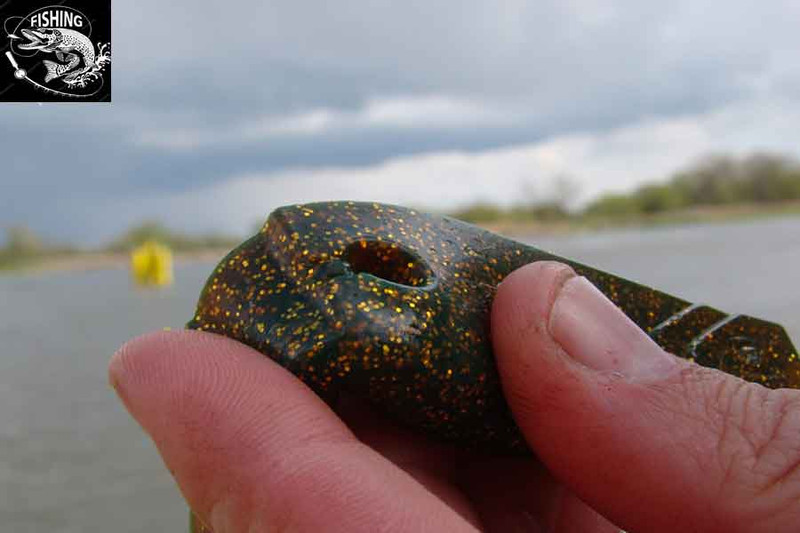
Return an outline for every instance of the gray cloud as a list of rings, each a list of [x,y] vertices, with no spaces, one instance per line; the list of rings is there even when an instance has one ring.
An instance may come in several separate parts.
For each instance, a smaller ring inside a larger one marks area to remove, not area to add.
[[[111,205],[128,196],[154,197],[212,185],[246,173],[268,174],[294,168],[375,165],[390,157],[448,150],[474,151],[539,141],[576,132],[598,133],[646,119],[700,114],[748,99],[800,99],[800,75],[794,57],[799,45],[800,5],[792,1],[730,3],[720,0],[606,3],[598,0],[405,2],[238,1],[225,3],[143,0],[114,3],[114,102],[113,106],[0,106],[0,188],[0,224],[22,221],[59,238],[92,240],[102,233],[94,221],[100,205]],[[502,109],[502,119],[472,117],[471,121],[446,120],[411,128],[387,121],[358,122],[374,100],[433,98],[474,103],[485,110]],[[320,109],[340,119],[302,136],[278,129],[271,135],[242,137],[242,128],[260,117],[267,126]],[[209,140],[182,151],[141,140],[182,131]]]

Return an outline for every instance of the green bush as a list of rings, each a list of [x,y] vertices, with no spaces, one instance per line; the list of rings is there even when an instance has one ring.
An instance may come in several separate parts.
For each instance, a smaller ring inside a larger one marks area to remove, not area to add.
[[[154,241],[168,246],[177,251],[185,251],[217,247],[233,247],[239,239],[221,235],[189,236],[172,231],[157,221],[148,221],[130,229],[107,246],[108,250],[117,252],[130,250],[148,241]]]
[[[686,207],[689,203],[683,191],[673,185],[667,184],[665,185],[649,185],[638,189],[634,196],[635,203],[638,205],[640,211],[646,214],[654,214]]]
[[[493,222],[504,218],[505,212],[499,207],[495,205],[482,203],[478,203],[455,211],[450,216],[469,223],[480,223]]]
[[[610,194],[601,197],[590,204],[584,209],[584,214],[591,217],[601,217],[605,218],[614,217],[629,217],[641,214],[642,210],[638,199],[635,195]]]

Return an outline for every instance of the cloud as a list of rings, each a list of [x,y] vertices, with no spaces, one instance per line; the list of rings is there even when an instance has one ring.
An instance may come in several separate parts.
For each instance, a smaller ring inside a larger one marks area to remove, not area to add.
[[[509,125],[515,122],[520,123],[524,117],[480,103],[461,98],[438,95],[413,96],[375,98],[367,100],[362,107],[352,111],[344,111],[332,108],[317,108],[286,116],[266,116],[256,119],[246,119],[239,123],[223,129],[211,127],[185,128],[171,130],[155,129],[140,132],[136,137],[136,143],[142,146],[174,150],[188,150],[217,145],[240,145],[244,143],[253,143],[281,137],[308,137],[345,132],[394,129],[414,130]]]
[[[519,195],[520,179],[540,183],[560,171],[580,177],[585,194],[627,186],[641,177],[657,177],[701,150],[752,148],[797,151],[786,140],[795,138],[800,79],[795,53],[800,46],[800,4],[793,0],[735,3],[720,0],[634,1],[610,4],[601,0],[508,0],[497,4],[478,0],[380,2],[296,0],[292,2],[245,0],[220,4],[142,0],[114,4],[114,105],[0,106],[0,192],[0,225],[23,222],[52,237],[80,241],[97,240],[150,213],[190,227],[201,211],[189,204],[172,211],[163,198],[180,202],[193,195],[206,213],[215,205],[202,193],[235,196],[233,192],[275,182],[296,195],[368,191],[410,202],[389,184],[390,170],[400,164],[404,173],[429,177],[479,175],[498,187],[469,182],[446,190],[409,178],[412,186],[438,199],[459,198],[474,186],[474,196],[503,199],[497,189]],[[254,206],[241,216],[231,199],[231,220],[243,220],[268,207]],[[272,184],[264,192],[277,200],[290,195]],[[331,189],[333,179],[351,183],[350,189]],[[727,120],[729,130],[712,125]],[[646,133],[657,140],[639,139]]]
[[[561,136],[546,141],[474,152],[450,151],[392,158],[378,164],[355,167],[303,168],[264,174],[256,172],[230,176],[214,184],[190,191],[130,199],[110,205],[107,212],[98,214],[103,219],[112,211],[123,225],[134,221],[137,215],[164,219],[174,227],[195,231],[218,231],[246,234],[275,207],[288,204],[339,199],[388,202],[438,210],[446,210],[480,201],[509,205],[521,200],[549,197],[554,186],[554,178],[566,174],[578,183],[580,195],[576,203],[584,203],[602,193],[628,190],[646,181],[667,177],[689,161],[715,151],[743,152],[766,149],[779,150],[799,154],[793,135],[800,127],[800,103],[768,100],[734,105],[714,112],[663,119],[651,119],[600,133],[585,132]],[[119,217],[126,212],[131,215],[130,221]]]
[[[344,0],[323,8],[313,0],[291,2],[240,0],[231,5],[198,7],[184,0],[168,3],[143,0],[117,10],[115,36],[120,52],[115,94],[143,107],[165,111],[165,119],[151,124],[163,129],[234,128],[253,116],[288,117],[322,109],[347,115],[394,94],[417,99],[437,95],[493,107],[522,109],[545,134],[563,132],[564,125],[578,129],[615,126],[647,116],[703,111],[749,95],[754,81],[760,78],[779,53],[797,50],[800,9],[795,1],[776,1],[742,5],[716,0],[684,0],[666,4],[652,0],[614,4],[592,0],[509,1],[493,6],[479,0],[443,2],[363,2]],[[793,63],[789,56],[778,61]]]

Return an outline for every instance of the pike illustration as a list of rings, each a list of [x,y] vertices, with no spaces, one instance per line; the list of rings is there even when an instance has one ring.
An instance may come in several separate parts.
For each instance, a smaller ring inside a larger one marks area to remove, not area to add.
[[[3,33],[8,39],[8,46],[4,54],[14,70],[13,74],[15,79],[22,81],[47,94],[60,97],[81,99],[90,98],[99,93],[110,83],[110,70],[107,84],[105,76],[111,61],[111,42],[92,40],[92,26],[88,17],[75,9],[66,7],[62,10],[49,12],[49,17],[39,16],[40,9],[23,16],[8,17],[3,24]],[[35,64],[34,76],[28,72]]]
[[[60,63],[48,60],[43,60],[47,73],[43,81],[47,83],[55,79],[63,77],[65,82],[73,82],[96,66],[94,46],[88,37],[77,31],[63,28],[39,28],[37,29],[22,29],[21,33],[29,42],[19,44],[18,48],[22,50],[36,50],[44,52],[53,52]],[[83,67],[78,66],[83,62]]]

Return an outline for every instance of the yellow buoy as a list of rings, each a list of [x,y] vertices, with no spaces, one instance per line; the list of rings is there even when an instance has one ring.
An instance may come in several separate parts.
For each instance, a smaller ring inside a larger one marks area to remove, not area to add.
[[[154,241],[146,241],[131,252],[131,272],[134,282],[139,285],[146,286],[164,286],[172,284],[174,278],[173,271],[173,266],[172,253],[169,248]]]

